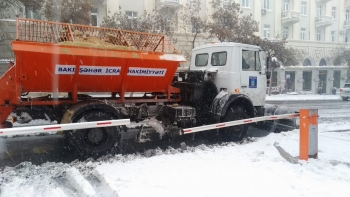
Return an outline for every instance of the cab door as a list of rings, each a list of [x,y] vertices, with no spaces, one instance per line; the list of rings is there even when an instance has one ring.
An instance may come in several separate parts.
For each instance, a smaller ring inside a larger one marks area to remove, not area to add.
[[[241,52],[242,61],[241,68],[241,85],[240,92],[245,95],[249,97],[253,102],[254,106],[264,106],[265,102],[266,94],[266,76],[265,71],[262,67],[259,50],[247,49],[242,49]]]

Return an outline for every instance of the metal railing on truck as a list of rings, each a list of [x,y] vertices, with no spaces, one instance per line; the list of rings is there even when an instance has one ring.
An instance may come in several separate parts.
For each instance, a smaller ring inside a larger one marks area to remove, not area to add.
[[[55,22],[18,18],[16,26],[16,39],[20,41],[25,41],[43,43],[64,43],[68,44],[74,42],[78,46],[77,42],[85,43],[84,45],[89,47],[86,43],[90,43],[92,45],[97,45],[102,47],[100,48],[109,48],[104,46],[112,45],[124,47],[128,47],[134,50],[150,52],[171,53],[179,53],[176,49],[166,37],[166,35],[141,32],[138,32],[91,26],[72,24]],[[120,48],[124,50],[128,48]]]

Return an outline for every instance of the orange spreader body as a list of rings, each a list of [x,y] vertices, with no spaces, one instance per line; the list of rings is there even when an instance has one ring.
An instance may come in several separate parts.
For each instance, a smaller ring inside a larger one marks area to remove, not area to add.
[[[185,60],[163,35],[142,33],[94,27],[25,19],[17,19],[17,40],[12,42],[12,48],[15,54],[15,63],[0,79],[0,122],[4,122],[14,107],[24,105],[53,105],[61,103],[54,100],[38,100],[26,101],[21,98],[21,94],[27,92],[63,92],[70,93],[73,98],[67,102],[73,103],[77,102],[77,92],[108,92],[119,94],[122,102],[125,92],[159,92],[167,94],[174,93],[180,93],[178,89],[170,86],[180,62]],[[61,42],[74,42],[77,38],[73,32],[79,32],[80,36],[85,33],[96,39],[105,40],[112,37],[112,43],[116,46],[128,47],[130,49],[117,49],[69,45],[61,45]]]
[[[22,76],[20,82],[22,92],[72,92],[75,85],[78,92],[119,92],[123,90],[126,92],[166,92],[174,76],[179,65],[179,61],[172,61],[161,59],[164,54],[134,51],[127,51],[107,50],[67,46],[60,46],[55,44],[39,43],[34,43],[18,41],[13,41],[12,45],[16,58],[16,68]],[[65,65],[75,65],[75,70],[71,69],[71,74],[55,74],[56,65],[62,65],[61,68],[65,69]],[[83,74],[78,72],[81,66],[85,66],[85,68],[91,68],[102,72]],[[145,69],[144,73],[149,69],[147,74],[135,76],[138,68]],[[158,76],[150,76],[152,69],[158,69]],[[130,68],[134,68],[135,73],[130,73]],[[106,75],[113,74],[113,69],[119,75]],[[106,66],[111,72],[106,73]],[[105,69],[98,70],[101,67]]]

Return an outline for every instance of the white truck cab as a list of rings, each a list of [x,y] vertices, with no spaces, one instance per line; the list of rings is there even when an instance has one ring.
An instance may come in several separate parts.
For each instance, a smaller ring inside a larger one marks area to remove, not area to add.
[[[212,44],[209,44],[197,47],[192,50],[192,57],[190,65],[190,70],[200,70],[205,72],[214,74],[212,79],[219,92],[223,90],[231,94],[242,94],[250,98],[254,106],[264,106],[266,95],[266,75],[265,68],[262,64],[260,51],[260,47],[256,46],[238,43],[216,43]]]

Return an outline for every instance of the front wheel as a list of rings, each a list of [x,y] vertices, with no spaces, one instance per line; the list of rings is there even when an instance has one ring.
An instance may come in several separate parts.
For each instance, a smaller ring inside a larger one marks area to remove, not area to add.
[[[348,99],[348,97],[342,97],[343,102],[344,101],[347,101]]]
[[[116,150],[120,147],[121,134],[121,130],[120,126],[114,126],[110,127],[103,127],[82,129],[70,131],[68,134],[68,138],[71,145],[73,145],[80,154],[89,157],[97,157],[107,153],[111,153]],[[97,110],[92,110],[84,112],[80,115],[74,118],[73,122],[88,122],[95,121],[110,120],[114,117],[109,113]]]
[[[247,124],[243,124],[241,125],[233,126],[220,129],[220,134],[223,139],[230,141],[238,141],[242,140],[245,136],[248,130],[249,126]],[[244,119],[248,118],[246,111],[242,108],[238,106],[230,106],[227,110],[227,111],[221,122],[226,122]]]

